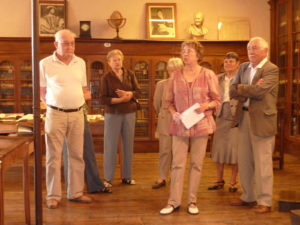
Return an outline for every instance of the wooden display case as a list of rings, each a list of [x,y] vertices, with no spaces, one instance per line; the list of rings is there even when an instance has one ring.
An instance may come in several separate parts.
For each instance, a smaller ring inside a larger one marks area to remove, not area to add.
[[[15,85],[15,77],[14,68],[11,62],[11,61],[6,60],[8,61],[4,61],[0,62],[0,107],[2,112],[7,113],[15,110],[15,97],[16,95],[15,90],[16,92]]]
[[[180,57],[180,46],[183,41],[127,40],[103,39],[82,39],[78,38],[76,41],[76,54],[84,59],[87,65],[87,74],[88,86],[91,90],[92,100],[88,102],[90,114],[103,114],[103,106],[100,105],[99,96],[99,90],[101,78],[109,69],[106,59],[106,54],[113,49],[119,49],[125,54],[124,63],[125,67],[134,72],[142,89],[142,94],[139,99],[142,109],[137,112],[136,132],[135,143],[135,152],[154,152],[158,151],[158,142],[155,136],[156,116],[153,107],[153,96],[156,82],[167,77],[167,62],[170,57]],[[32,108],[31,86],[31,65],[30,61],[31,53],[31,45],[30,38],[0,38],[0,81],[1,89],[6,85],[6,90],[0,92],[0,112],[31,112]],[[201,64],[202,65],[212,69],[216,74],[222,72],[223,56],[230,51],[234,51],[239,54],[242,62],[247,60],[247,53],[246,49],[247,41],[203,41],[202,43],[205,49],[205,55]],[[40,59],[53,53],[54,50],[53,39],[49,37],[40,39]],[[103,133],[99,130],[103,128],[103,124],[99,124],[99,129],[96,124],[92,124],[96,151],[102,151],[103,141]]]
[[[279,111],[282,117],[283,124],[279,124],[279,129],[283,126],[284,140],[285,151],[296,153],[299,157],[300,137],[300,4],[299,0],[270,0],[271,10],[271,53],[272,61],[279,66],[280,71],[279,80],[279,98],[278,105]]]

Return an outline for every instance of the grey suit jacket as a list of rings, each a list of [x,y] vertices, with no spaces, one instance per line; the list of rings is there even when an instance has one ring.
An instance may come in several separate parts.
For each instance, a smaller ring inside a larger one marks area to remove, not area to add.
[[[153,101],[154,108],[158,116],[157,130],[160,134],[169,135],[170,133],[171,114],[170,113],[168,109],[166,108],[164,98],[165,100],[166,93],[165,93],[167,89],[168,80],[161,80],[163,81],[159,81],[156,85]]]
[[[234,126],[240,122],[243,111],[242,110],[243,104],[248,97],[250,99],[249,110],[250,120],[250,124],[252,132],[257,136],[271,136],[276,134],[277,130],[277,109],[276,107],[278,91],[279,75],[279,71],[277,66],[268,61],[267,61],[262,68],[258,68],[256,73],[253,78],[252,83],[248,86],[248,81],[250,73],[249,62],[243,63],[239,68],[238,72],[233,81],[230,87],[230,97],[238,100],[239,101],[233,125]],[[255,85],[261,77],[265,81],[259,85]],[[245,84],[238,89],[237,88],[237,84]]]
[[[219,117],[222,115],[224,101],[225,87],[225,79],[226,73],[222,73],[217,75],[218,76],[219,88],[220,96],[221,94],[222,103],[221,107],[219,107],[216,113],[216,116]],[[231,115],[234,116],[236,112],[236,108],[238,103],[238,100],[234,99],[230,99],[230,101]]]

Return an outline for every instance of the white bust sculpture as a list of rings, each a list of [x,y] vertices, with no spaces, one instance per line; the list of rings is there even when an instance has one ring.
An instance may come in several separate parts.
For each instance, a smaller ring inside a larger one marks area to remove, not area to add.
[[[204,39],[204,34],[205,36],[208,32],[208,29],[204,26],[203,25],[204,21],[204,17],[202,12],[197,12],[194,16],[194,23],[190,25],[189,30],[189,32],[192,38],[195,39]]]

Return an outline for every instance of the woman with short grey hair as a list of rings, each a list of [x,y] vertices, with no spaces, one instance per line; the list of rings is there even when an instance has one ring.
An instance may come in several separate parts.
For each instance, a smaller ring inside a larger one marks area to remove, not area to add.
[[[109,52],[107,56],[108,63],[111,68],[111,70],[101,78],[100,97],[101,104],[105,105],[104,114],[104,163],[104,184],[108,187],[112,187],[111,183],[114,177],[115,168],[118,145],[118,141],[121,133],[122,141],[122,152],[123,156],[122,163],[122,183],[131,185],[136,183],[132,178],[132,161],[136,115],[137,107],[136,98],[140,95],[141,91],[136,78],[134,74],[125,68],[123,66],[124,55],[120,50],[116,49]]]

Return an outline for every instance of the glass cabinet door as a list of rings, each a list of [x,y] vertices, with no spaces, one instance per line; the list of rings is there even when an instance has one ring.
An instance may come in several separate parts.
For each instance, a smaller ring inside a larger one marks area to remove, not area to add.
[[[167,69],[167,63],[168,62],[160,61],[156,64],[155,79],[156,82],[160,80],[167,79],[169,76]]]
[[[276,51],[277,64],[279,68],[279,78],[278,99],[278,107],[282,109],[286,108],[286,99],[288,88],[287,90],[288,80],[288,13],[287,15],[288,9],[288,2],[284,2],[279,4],[278,10],[277,27],[277,32],[278,32],[276,36],[277,42],[278,43]]]
[[[298,137],[299,139],[300,135],[300,108],[299,104],[292,104],[291,119],[291,136]]]
[[[137,111],[137,119],[135,132],[135,136],[138,137],[145,137],[145,138],[149,137],[149,89],[150,85],[149,76],[149,66],[147,62],[143,61],[138,61],[134,66],[134,72],[140,86],[141,90],[141,95],[138,100],[141,105],[142,109]]]
[[[27,60],[29,61],[23,61],[21,65],[20,78],[20,88],[21,110],[24,113],[33,113],[32,104],[32,72],[31,61]]]
[[[104,114],[104,108],[100,103],[100,90],[101,78],[104,74],[104,64],[100,61],[93,61],[91,65],[91,75],[90,79],[89,84],[91,95],[91,106],[89,110],[89,113],[92,114]]]
[[[278,66],[281,67],[287,67],[287,63],[288,47],[288,38],[287,36],[283,36],[278,38]]]
[[[0,63],[0,112],[5,113],[10,113],[15,112],[15,79],[14,68],[11,63],[12,62],[7,61],[3,61],[1,62]]]
[[[279,68],[279,83],[278,98],[278,102],[280,106],[284,107],[287,93],[286,94],[287,89],[288,77],[287,69],[288,47],[288,37],[286,36],[282,36],[284,37],[279,37],[278,42],[278,55],[277,59],[278,63],[277,64]]]
[[[286,2],[279,4],[278,11],[279,9],[278,16],[278,33],[281,34],[287,34],[288,30],[288,3]]]
[[[293,0],[292,31],[293,31],[292,54],[292,59],[293,65],[292,64],[291,92],[291,135],[296,137],[300,137],[300,4],[299,0]]]
[[[134,72],[140,86],[142,94],[141,95],[139,99],[145,99],[145,100],[149,99],[149,80],[148,75],[149,77],[148,69],[149,71],[147,62],[141,61],[140,61],[136,63],[134,70]]]
[[[287,78],[287,69],[283,68],[285,69],[280,69],[279,74],[279,84],[278,97],[279,101],[285,101],[287,86],[288,81]]]
[[[293,0],[293,32],[300,32],[300,1],[298,0]]]

